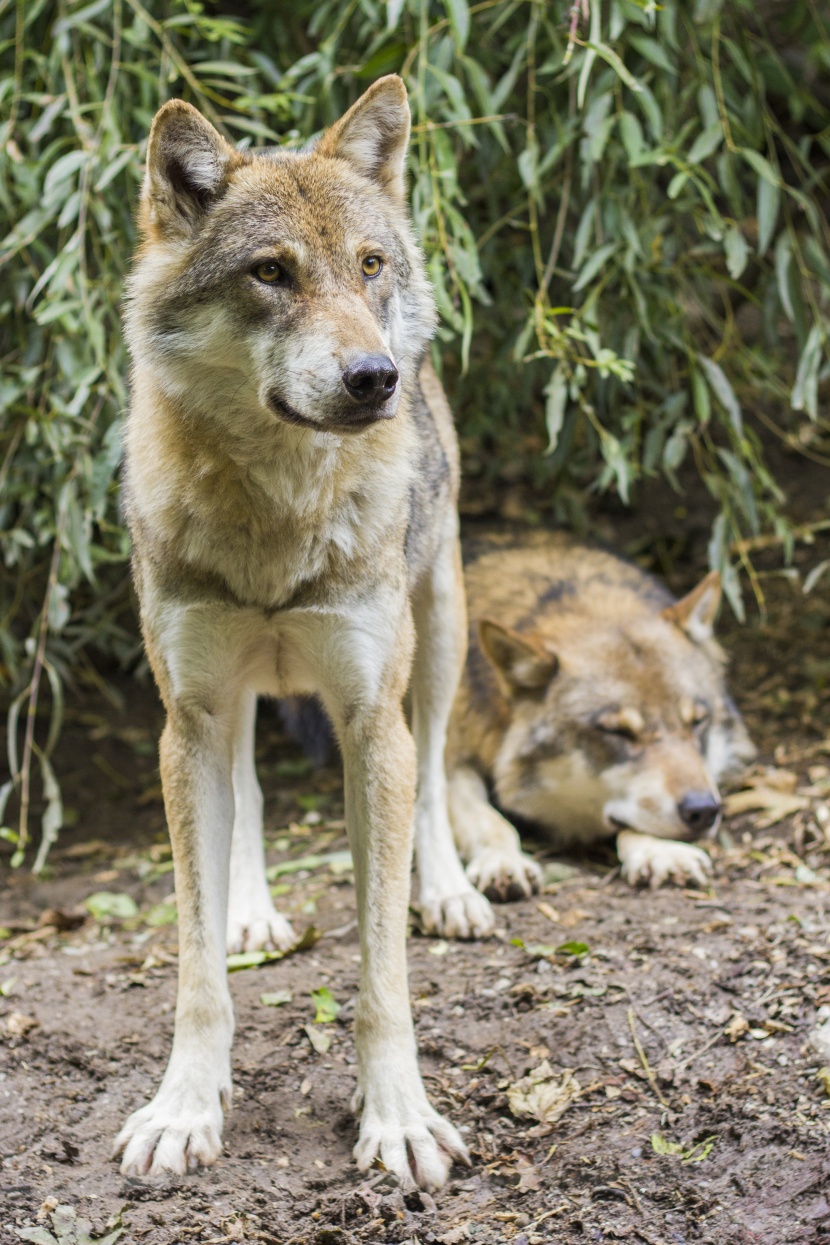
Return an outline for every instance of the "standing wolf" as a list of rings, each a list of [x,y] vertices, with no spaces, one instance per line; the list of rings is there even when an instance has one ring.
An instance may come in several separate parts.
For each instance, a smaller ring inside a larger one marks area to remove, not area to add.
[[[190,105],[173,100],[158,112],[151,131],[140,211],[142,242],[130,281],[126,327],[134,367],[127,437],[126,497],[145,644],[168,715],[161,743],[161,772],[174,855],[179,913],[180,975],[173,1051],[156,1098],[130,1117],[116,1142],[125,1174],[181,1172],[216,1160],[231,1087],[232,1012],[225,971],[225,950],[291,946],[294,932],[272,905],[264,870],[260,792],[253,765],[256,694],[318,694],[333,722],[344,758],[348,835],[353,849],[362,957],[356,1036],[362,1116],[355,1157],[363,1170],[377,1157],[406,1185],[441,1186],[452,1159],[467,1154],[458,1132],[429,1105],[418,1070],[407,986],[405,939],[413,826],[419,877],[418,903],[431,930],[462,937],[489,932],[493,914],[459,864],[448,819],[444,757],[447,721],[464,658],[465,624],[455,505],[459,466],[451,413],[424,353],[434,325],[433,300],[406,214],[404,168],[410,121],[405,89],[397,76],[380,79],[308,153],[237,153]],[[408,684],[414,701],[412,735],[401,708]]]

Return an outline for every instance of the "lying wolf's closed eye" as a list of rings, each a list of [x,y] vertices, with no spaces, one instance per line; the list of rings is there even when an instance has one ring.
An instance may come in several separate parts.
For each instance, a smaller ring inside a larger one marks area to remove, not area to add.
[[[279,281],[283,275],[281,265],[275,261],[263,261],[255,266],[252,271],[254,276],[260,281],[267,284],[273,284]]]
[[[379,275],[383,267],[383,262],[380,256],[375,255],[371,255],[364,258],[362,262],[362,270],[365,276],[369,278],[374,278]]]
[[[593,722],[594,727],[602,734],[631,742],[636,742],[644,727],[642,716],[634,709],[624,709],[620,710],[608,710],[598,715]]]

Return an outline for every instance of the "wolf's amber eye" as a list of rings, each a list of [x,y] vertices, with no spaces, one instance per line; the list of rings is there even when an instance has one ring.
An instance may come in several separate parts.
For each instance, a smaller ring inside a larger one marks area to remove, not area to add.
[[[253,275],[262,282],[268,284],[272,284],[278,281],[282,275],[282,270],[279,264],[275,261],[265,261],[256,265],[253,270]]]
[[[383,262],[379,256],[376,255],[366,256],[362,262],[362,270],[365,276],[372,278],[378,276],[381,271],[383,266]]]

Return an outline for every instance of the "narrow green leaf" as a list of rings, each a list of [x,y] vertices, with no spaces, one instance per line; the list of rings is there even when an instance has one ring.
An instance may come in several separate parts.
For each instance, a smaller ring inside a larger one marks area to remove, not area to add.
[[[720,121],[706,127],[697,137],[689,150],[686,158],[689,164],[697,164],[713,155],[723,141],[723,130]]]
[[[732,225],[727,231],[724,238],[724,248],[728,272],[733,280],[737,280],[745,269],[749,253],[749,247],[741,231],[736,225]]]
[[[642,85],[639,81],[626,67],[619,55],[610,47],[606,44],[601,42],[596,43],[588,42],[587,47],[591,49],[611,66],[625,85],[635,92],[642,92]]]
[[[561,362],[555,369],[545,390],[546,396],[545,416],[549,441],[546,453],[550,454],[555,451],[564,420],[568,394],[568,388],[567,379]]]
[[[780,206],[781,193],[779,185],[770,183],[767,179],[759,177],[757,188],[758,254],[764,256],[769,246],[777,223]]]
[[[743,433],[742,415],[740,406],[733,389],[724,372],[714,360],[702,355],[698,355],[698,359],[711,389],[726,413],[737,436],[741,437]]]
[[[746,162],[763,178],[774,186],[780,186],[780,179],[774,168],[766,157],[750,148],[743,147],[738,150]]]
[[[810,418],[815,421],[818,417],[818,383],[819,371],[823,353],[820,326],[813,323],[799,361],[795,383],[791,395],[791,405],[794,410],[805,410]]]
[[[636,161],[645,149],[645,142],[641,125],[638,118],[632,113],[626,110],[621,114],[619,123],[622,140],[629,162]]]
[[[387,0],[387,30],[390,32],[395,29],[405,6],[405,0]]]
[[[775,257],[776,277],[779,296],[784,311],[791,323],[795,321],[795,312],[791,296],[790,283],[790,268],[792,255],[791,240],[787,233],[782,233],[778,238],[775,249]]]
[[[584,288],[601,269],[616,249],[617,245],[615,242],[609,242],[598,248],[590,257],[580,272],[577,280],[572,287],[574,292],[578,292]]]
[[[470,15],[467,0],[445,0],[445,6],[450,22],[456,47],[459,52],[463,51],[468,39],[470,27]]]

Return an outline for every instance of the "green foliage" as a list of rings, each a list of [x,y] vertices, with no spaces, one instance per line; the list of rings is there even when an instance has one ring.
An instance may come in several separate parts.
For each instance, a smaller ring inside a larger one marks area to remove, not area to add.
[[[763,531],[792,542],[781,492],[764,463],[761,431],[815,454],[821,446],[820,385],[828,375],[830,233],[823,209],[828,196],[830,34],[812,1],[668,0],[579,0],[572,6],[531,0],[297,0],[289,6],[238,2],[232,16],[193,0],[0,0],[0,312],[5,329],[0,384],[0,677],[13,696],[9,741],[11,780],[0,792],[0,818],[12,792],[19,803],[16,861],[27,841],[32,763],[39,762],[46,796],[43,855],[61,822],[59,792],[48,760],[60,723],[60,686],[95,647],[126,661],[138,651],[126,585],[128,545],[118,514],[116,485],[128,367],[119,328],[119,295],[134,239],[133,215],[147,130],[158,104],[176,94],[191,100],[234,140],[246,145],[300,144],[336,118],[371,80],[392,70],[405,76],[413,106],[412,204],[442,316],[439,347],[463,434],[489,469],[530,445],[533,472],[566,517],[587,489],[615,491],[627,502],[642,477],[660,472],[675,484],[686,459],[693,462],[719,506],[709,553],[736,611],[743,609],[734,552]],[[52,706],[49,727],[35,719],[39,700]]]

